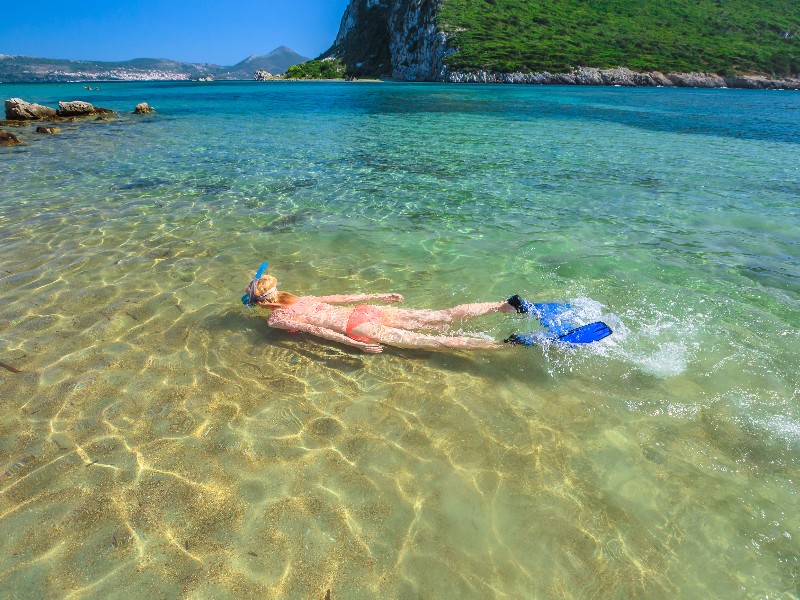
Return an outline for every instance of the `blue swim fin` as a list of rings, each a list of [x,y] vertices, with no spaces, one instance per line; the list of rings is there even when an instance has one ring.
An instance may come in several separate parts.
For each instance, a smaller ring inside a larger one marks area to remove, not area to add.
[[[519,295],[514,295],[506,301],[520,313],[534,315],[540,321],[541,325],[551,331],[554,337],[568,332],[575,328],[575,325],[564,320],[562,316],[571,311],[571,305],[562,303],[533,303],[520,297]]]
[[[517,313],[534,314],[537,318],[548,317],[555,317],[570,309],[569,304],[551,303],[534,303],[522,298],[516,294],[508,298],[507,302],[516,309]]]
[[[536,332],[525,334],[513,334],[503,341],[513,345],[519,345],[530,346],[547,341],[554,343],[581,344],[590,343],[604,339],[613,333],[611,329],[603,322],[596,322],[572,329],[564,333],[554,333],[553,330]]]
[[[590,343],[601,340],[609,336],[614,332],[604,323],[599,321],[576,328],[562,335],[557,338],[558,342],[573,344],[581,344]]]
[[[566,325],[570,330],[575,326],[567,324],[563,321],[563,315],[571,311],[570,304],[550,303],[536,303],[533,305],[536,310],[536,314],[543,327],[550,329]]]

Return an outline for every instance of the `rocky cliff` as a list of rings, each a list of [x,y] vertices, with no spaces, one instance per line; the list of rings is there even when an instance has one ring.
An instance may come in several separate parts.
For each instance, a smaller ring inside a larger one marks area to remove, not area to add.
[[[438,30],[436,18],[443,0],[351,0],[344,14],[338,35],[331,48],[322,57],[339,56],[352,74],[359,76],[382,76],[411,81],[429,81],[441,79],[444,59],[448,52],[447,36]]]
[[[485,49],[485,60],[475,60],[473,65],[464,65],[464,51],[457,45],[471,29],[452,22],[443,23],[443,3],[453,13],[456,0],[351,0],[345,12],[334,44],[322,57],[338,57],[352,74],[359,76],[379,76],[408,81],[444,81],[457,82],[698,87],[800,88],[800,80],[795,76],[778,77],[755,73],[753,68],[737,69],[733,57],[725,75],[698,71],[691,62],[680,63],[690,67],[682,71],[659,71],[657,67],[630,69],[624,64],[603,69],[603,60],[587,51],[585,61],[564,65],[555,71],[533,67],[510,69],[504,67],[515,63],[507,57],[523,55],[519,48],[530,48],[531,27],[523,26],[513,10],[526,11],[537,3],[525,3],[515,0],[481,0],[480,5],[468,0],[473,22],[479,24],[491,23],[479,32],[476,24],[470,40],[473,57],[476,37]],[[770,44],[779,44],[779,58],[787,64],[785,75],[796,72],[794,30],[765,32],[764,49]],[[612,29],[593,38],[597,55],[602,56],[606,47],[614,45]],[[724,44],[722,38],[702,37],[695,44]],[[493,18],[501,4],[510,12],[502,20]],[[553,62],[553,55],[541,54],[544,65]],[[644,46],[651,41],[649,32],[642,34]],[[503,47],[505,54],[491,54],[497,47]],[[535,23],[548,21],[546,17],[535,16]],[[517,20],[517,31],[508,24]],[[558,40],[548,39],[548,43],[559,44]],[[669,35],[681,35],[677,29]],[[769,0],[774,4],[784,0]],[[794,23],[793,13],[788,20]]]

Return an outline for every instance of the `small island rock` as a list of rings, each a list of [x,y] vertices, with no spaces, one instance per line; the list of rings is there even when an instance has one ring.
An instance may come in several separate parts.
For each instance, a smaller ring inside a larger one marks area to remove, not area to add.
[[[58,114],[65,117],[72,116],[87,116],[103,114],[113,114],[114,111],[104,108],[96,107],[89,103],[84,101],[72,101],[68,102],[60,101],[59,106]]]
[[[137,104],[134,111],[135,114],[150,114],[155,112],[153,108],[149,106],[146,102],[142,102],[144,103]]]
[[[49,134],[57,134],[62,130],[58,127],[52,127],[40,126],[36,128],[36,133]]]
[[[0,130],[0,146],[12,146],[17,145],[23,143],[15,135],[9,132],[4,131]]]
[[[6,120],[28,120],[47,119],[56,116],[57,112],[55,109],[37,104],[29,103],[19,98],[10,98],[5,101]]]
[[[259,81],[266,81],[275,79],[279,78],[270,73],[269,71],[263,70],[257,70],[254,74],[254,80]]]

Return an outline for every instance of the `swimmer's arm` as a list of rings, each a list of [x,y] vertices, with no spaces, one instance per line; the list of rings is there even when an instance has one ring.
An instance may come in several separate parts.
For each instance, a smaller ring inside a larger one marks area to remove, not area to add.
[[[381,294],[363,294],[337,295],[317,297],[318,301],[330,303],[340,303],[359,302],[367,300],[381,300],[387,302],[399,302],[403,300],[403,296],[401,294],[389,293],[385,293]]]
[[[359,348],[365,352],[372,353],[381,353],[383,348],[380,344],[372,344],[358,341],[338,332],[326,328],[299,322],[292,321],[284,318],[274,318],[274,314],[268,321],[269,326],[275,328],[299,331],[323,338]]]

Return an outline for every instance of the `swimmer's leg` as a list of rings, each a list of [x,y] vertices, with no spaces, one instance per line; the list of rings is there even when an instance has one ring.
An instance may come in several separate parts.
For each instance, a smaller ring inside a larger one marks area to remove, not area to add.
[[[444,311],[450,314],[453,319],[468,319],[496,312],[516,312],[516,309],[506,301],[501,302],[494,302],[480,303],[464,304],[453,307]]]
[[[393,307],[385,309],[384,323],[390,327],[409,330],[424,329],[443,330],[454,321],[472,318],[496,312],[517,312],[514,308],[506,302],[488,302],[486,303],[476,303],[459,305],[448,309],[440,310],[403,309]]]
[[[352,333],[367,336],[375,342],[403,348],[418,348],[432,350],[452,349],[471,350],[485,350],[500,349],[506,347],[503,343],[495,340],[462,336],[427,335],[404,329],[385,326],[372,323],[366,323],[355,328]]]

